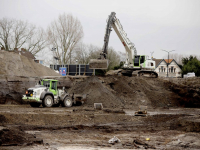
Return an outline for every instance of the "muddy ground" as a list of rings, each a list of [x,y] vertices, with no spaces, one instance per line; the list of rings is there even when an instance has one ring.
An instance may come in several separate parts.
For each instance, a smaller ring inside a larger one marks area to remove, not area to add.
[[[82,106],[75,106],[71,108],[65,108],[61,107],[57,108],[32,108],[28,105],[0,105],[0,142],[1,144],[0,149],[22,149],[26,150],[31,149],[35,150],[40,149],[53,149],[51,150],[74,149],[184,149],[200,149],[200,109],[196,108],[188,108],[148,109],[148,114],[146,117],[134,116],[135,109],[120,109],[106,108],[102,110],[95,110],[85,104]],[[115,136],[120,139],[120,143],[109,144],[107,141]]]
[[[33,149],[33,150],[42,149],[60,150],[65,149],[151,149],[200,149],[200,109],[198,108],[200,100],[199,96],[200,78],[186,79],[172,79],[131,77],[117,76],[113,76],[80,78],[67,80],[66,84],[70,82],[72,87],[66,90],[71,93],[87,94],[87,102],[80,106],[74,106],[70,108],[65,108],[61,107],[55,108],[32,108],[28,105],[11,105],[5,104],[0,106],[0,149],[22,149],[26,150]],[[133,115],[140,105],[148,107],[148,113],[147,117],[135,116]],[[94,103],[103,103],[103,110],[94,110]],[[110,145],[108,141],[115,136],[121,141]],[[198,107],[196,108],[186,108],[188,107]]]
[[[101,77],[94,76],[90,77],[82,76],[71,76],[62,77],[50,69],[37,64],[33,61],[13,53],[1,51],[0,56],[1,60],[0,65],[0,105],[0,134],[0,149],[22,149],[27,150],[31,149],[35,150],[40,149],[58,150],[67,149],[184,149],[200,149],[200,78],[179,79],[171,78],[146,78],[134,76],[130,77],[122,76],[114,74]],[[55,108],[31,108],[28,104],[24,104],[21,98],[27,89],[35,85],[39,80],[44,78],[44,76],[51,76],[46,78],[59,79],[58,86],[62,88],[64,86],[69,93],[82,94],[87,94],[87,102],[80,106],[74,106],[71,108],[65,108],[61,107]],[[139,106],[147,106],[148,115],[146,117],[134,116],[135,111],[137,111]],[[103,103],[103,110],[94,110],[94,103]],[[108,142],[112,137],[116,136],[121,142],[110,144]]]

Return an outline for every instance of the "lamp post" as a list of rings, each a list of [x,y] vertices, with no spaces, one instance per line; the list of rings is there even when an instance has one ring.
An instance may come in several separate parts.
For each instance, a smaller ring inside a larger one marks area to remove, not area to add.
[[[174,50],[169,51],[165,50],[161,50],[167,52],[168,53],[168,57],[167,70],[167,78],[168,76],[168,71],[169,59],[169,53],[173,51],[176,51]]]

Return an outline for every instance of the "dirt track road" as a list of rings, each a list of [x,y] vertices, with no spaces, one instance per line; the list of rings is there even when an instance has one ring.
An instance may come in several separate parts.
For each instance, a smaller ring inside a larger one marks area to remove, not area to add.
[[[84,106],[78,106],[70,108],[32,108],[27,105],[0,105],[0,132],[2,145],[0,149],[31,149],[35,150],[40,149],[56,149],[60,150],[65,149],[138,149],[150,148],[163,149],[172,149],[170,148],[179,149],[187,148],[190,149],[200,149],[200,118],[200,109],[195,109],[179,108],[148,110],[149,114],[147,117],[137,117],[133,115],[136,110],[127,110],[111,109],[100,110],[96,111],[92,108],[88,108]],[[109,144],[107,141],[115,136],[118,137],[122,142],[114,144]],[[15,139],[22,135],[21,134],[22,131],[26,139],[35,139],[33,140],[25,140],[21,143]],[[6,135],[6,132],[13,134],[9,134],[11,141],[5,139],[2,135]],[[150,140],[146,142],[146,138],[150,138]],[[18,145],[17,147],[13,145]]]

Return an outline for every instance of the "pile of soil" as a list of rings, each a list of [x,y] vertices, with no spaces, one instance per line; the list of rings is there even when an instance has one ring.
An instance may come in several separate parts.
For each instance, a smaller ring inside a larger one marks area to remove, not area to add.
[[[59,74],[49,68],[42,65],[38,63],[34,62],[35,61],[31,59],[21,55],[17,54],[13,52],[4,51],[0,51],[0,75],[15,76],[35,77],[42,76],[60,76]]]
[[[0,104],[16,104],[23,103],[22,98],[26,90],[27,89],[34,86],[40,79],[40,77],[45,76],[55,76],[60,77],[60,75],[51,69],[40,64],[35,62],[31,59],[13,52],[10,52],[2,50],[0,52]]]
[[[13,128],[6,128],[1,130],[0,131],[0,145],[5,146],[9,146],[24,145],[28,145],[33,144],[36,140],[37,142],[37,144],[42,144],[42,140],[39,141],[41,142],[38,142],[39,140],[35,138],[35,136],[31,134],[28,134],[21,130]]]
[[[156,78],[157,79],[151,78],[131,77],[121,76],[117,76],[95,77],[95,76],[85,80],[84,82],[80,82],[74,85],[69,91],[70,93],[74,93],[87,94],[87,106],[93,107],[94,103],[103,103],[103,107],[116,108],[134,108],[143,105],[150,107],[164,107],[175,106],[180,105],[177,103],[177,99],[180,99],[180,96],[169,89],[169,85],[166,84],[164,80]]]
[[[169,86],[170,90],[171,90],[175,93],[179,95],[182,98],[179,101],[180,105],[184,106],[185,107],[200,107],[200,78],[198,77],[194,77],[196,78],[190,78],[174,79],[170,79],[167,83]]]
[[[100,79],[96,76],[93,76],[89,78],[82,82],[78,82],[67,92],[71,93],[86,94],[87,94],[87,106],[94,106],[94,103],[102,103],[103,105],[103,107],[112,108],[119,108],[123,106],[123,101],[118,97],[111,91],[102,83],[102,80],[98,80]]]

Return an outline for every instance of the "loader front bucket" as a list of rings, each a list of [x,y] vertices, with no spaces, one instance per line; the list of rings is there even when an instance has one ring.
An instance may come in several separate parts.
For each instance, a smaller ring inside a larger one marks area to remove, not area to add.
[[[89,69],[107,69],[109,64],[109,60],[107,59],[91,59],[89,63]]]

